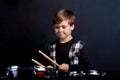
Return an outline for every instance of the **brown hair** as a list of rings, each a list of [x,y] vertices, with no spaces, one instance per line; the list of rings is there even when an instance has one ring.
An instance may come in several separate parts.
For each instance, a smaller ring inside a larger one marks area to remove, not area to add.
[[[59,24],[64,20],[68,20],[70,25],[73,25],[75,20],[75,16],[73,12],[69,10],[63,9],[60,10],[56,13],[55,14],[53,17],[53,24]]]

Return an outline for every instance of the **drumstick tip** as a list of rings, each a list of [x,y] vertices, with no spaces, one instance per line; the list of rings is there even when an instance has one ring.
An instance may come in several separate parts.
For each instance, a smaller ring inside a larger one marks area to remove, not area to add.
[[[33,61],[35,59],[32,58],[31,60]]]
[[[40,49],[38,52],[42,53],[41,52]]]

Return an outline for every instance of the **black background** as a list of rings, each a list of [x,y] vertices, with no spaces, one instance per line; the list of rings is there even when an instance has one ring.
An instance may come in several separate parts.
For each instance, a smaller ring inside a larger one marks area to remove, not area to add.
[[[30,58],[34,58],[40,61],[40,60],[41,55],[36,51],[40,50],[44,51],[44,47],[51,41],[55,39],[56,37],[53,30],[52,19],[53,14],[58,10],[64,8],[72,10],[75,13],[76,17],[76,21],[75,23],[76,27],[73,33],[73,35],[79,36],[86,44],[86,47],[88,51],[89,59],[90,63],[94,66],[94,69],[103,70],[118,73],[120,72],[120,61],[119,63],[120,57],[120,6],[120,1],[118,0],[0,0],[0,68],[4,68],[11,65],[18,65],[25,66],[34,65]]]

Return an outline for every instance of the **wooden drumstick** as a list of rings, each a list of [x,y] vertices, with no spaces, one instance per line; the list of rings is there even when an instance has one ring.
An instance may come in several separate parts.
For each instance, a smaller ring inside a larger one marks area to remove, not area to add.
[[[40,53],[47,59],[54,64],[59,67],[59,64],[57,63],[45,54],[39,50],[39,54]]]
[[[34,59],[32,59],[33,62],[40,66],[44,66],[44,65]]]

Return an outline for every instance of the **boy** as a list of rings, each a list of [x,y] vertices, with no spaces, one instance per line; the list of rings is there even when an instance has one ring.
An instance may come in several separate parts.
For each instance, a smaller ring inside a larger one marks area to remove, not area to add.
[[[86,49],[85,51],[84,45],[82,41],[73,36],[72,35],[72,31],[74,30],[75,26],[74,21],[75,23],[75,16],[73,12],[69,10],[63,9],[59,10],[54,16],[53,19],[54,29],[55,33],[58,38],[58,39],[51,43],[48,48],[48,52],[47,52],[51,58],[59,64],[59,67],[55,66],[57,65],[50,66],[50,65],[46,67],[50,68],[54,68],[59,70],[58,71],[59,76],[63,76],[67,73],[71,71],[76,71],[87,70],[89,67],[89,65],[87,61],[88,59],[86,53]]]

